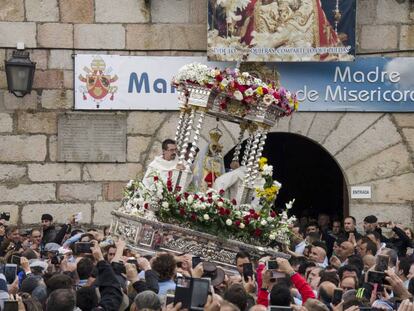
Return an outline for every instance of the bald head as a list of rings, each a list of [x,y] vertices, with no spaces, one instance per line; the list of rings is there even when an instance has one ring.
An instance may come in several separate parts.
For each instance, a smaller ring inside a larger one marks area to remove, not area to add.
[[[339,259],[343,262],[344,261],[350,256],[354,254],[354,246],[352,243],[348,241],[343,241],[345,242],[342,242],[337,250],[337,255]]]
[[[376,260],[375,256],[368,254],[370,255],[365,255],[363,258],[364,270],[367,271],[376,264]]]
[[[309,258],[313,261],[317,263],[323,263],[325,260],[326,255],[326,251],[321,247],[317,246],[313,246],[309,255]]]
[[[321,300],[327,302],[331,302],[332,300],[333,294],[336,287],[337,286],[333,283],[329,281],[325,281],[321,283],[319,287],[319,293]]]
[[[267,308],[265,306],[261,305],[256,305],[252,306],[249,310],[250,311],[267,311]]]

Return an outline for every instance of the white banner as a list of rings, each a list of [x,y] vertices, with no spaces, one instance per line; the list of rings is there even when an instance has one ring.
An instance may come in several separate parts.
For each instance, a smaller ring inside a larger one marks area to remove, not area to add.
[[[75,110],[178,110],[177,93],[171,83],[173,77],[183,65],[194,62],[207,63],[206,57],[156,57],[134,56],[104,55],[75,55]],[[209,63],[210,66],[216,66],[226,64]]]

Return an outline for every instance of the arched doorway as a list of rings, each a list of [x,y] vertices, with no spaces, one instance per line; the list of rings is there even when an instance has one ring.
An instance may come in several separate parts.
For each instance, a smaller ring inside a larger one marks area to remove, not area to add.
[[[346,183],[341,169],[335,160],[322,146],[306,137],[297,134],[287,133],[269,133],[267,139],[263,154],[274,168],[274,172],[273,177],[283,184],[276,201],[276,207],[284,207],[285,203],[295,198],[295,203],[291,212],[298,217],[305,216],[310,216],[315,217],[320,213],[325,213],[334,218],[342,219],[344,215],[348,215],[348,196],[346,188]],[[233,148],[225,157],[225,164],[228,168],[233,155]]]

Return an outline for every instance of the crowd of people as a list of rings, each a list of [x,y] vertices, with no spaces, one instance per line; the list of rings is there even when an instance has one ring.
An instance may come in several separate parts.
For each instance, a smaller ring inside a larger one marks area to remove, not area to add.
[[[74,217],[58,228],[54,226],[52,214],[41,215],[41,227],[23,231],[6,221],[2,213],[0,224],[0,309],[8,311],[13,310],[57,310],[61,311],[86,310],[189,310],[234,311],[284,310],[309,311],[355,311],[367,309],[413,311],[414,278],[413,231],[393,223],[380,223],[374,215],[365,217],[363,224],[364,233],[356,231],[356,219],[348,216],[343,221],[331,221],[329,215],[320,214],[318,219],[303,218],[292,227],[291,245],[280,246],[291,258],[274,258],[265,254],[260,258],[252,258],[248,252],[241,250],[235,256],[233,273],[223,270],[219,265],[190,253],[174,254],[160,251],[154,255],[141,254],[127,247],[125,241],[111,237],[107,229],[79,229]]]

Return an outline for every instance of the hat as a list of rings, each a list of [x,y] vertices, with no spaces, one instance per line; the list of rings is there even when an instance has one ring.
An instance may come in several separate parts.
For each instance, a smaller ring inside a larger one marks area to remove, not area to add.
[[[46,270],[48,266],[47,262],[43,261],[39,259],[31,259],[33,260],[29,260],[29,267],[32,268],[38,267],[44,270]]]
[[[65,255],[69,253],[72,253],[72,250],[71,249],[63,248],[65,247],[61,247],[58,249],[58,253],[62,255]]]
[[[203,262],[203,270],[204,272],[202,277],[206,277],[211,279],[211,285],[216,286],[220,284],[224,281],[225,277],[225,273],[222,269],[217,267],[217,265],[211,262]]]
[[[370,216],[367,216],[364,218],[364,222],[372,224],[372,223],[376,223],[378,221],[377,217],[373,215],[368,215]]]
[[[58,252],[61,247],[59,244],[55,243],[47,243],[44,248],[44,251],[49,252]]]
[[[53,216],[49,214],[42,214],[41,219],[42,220],[54,221],[53,220]]]

